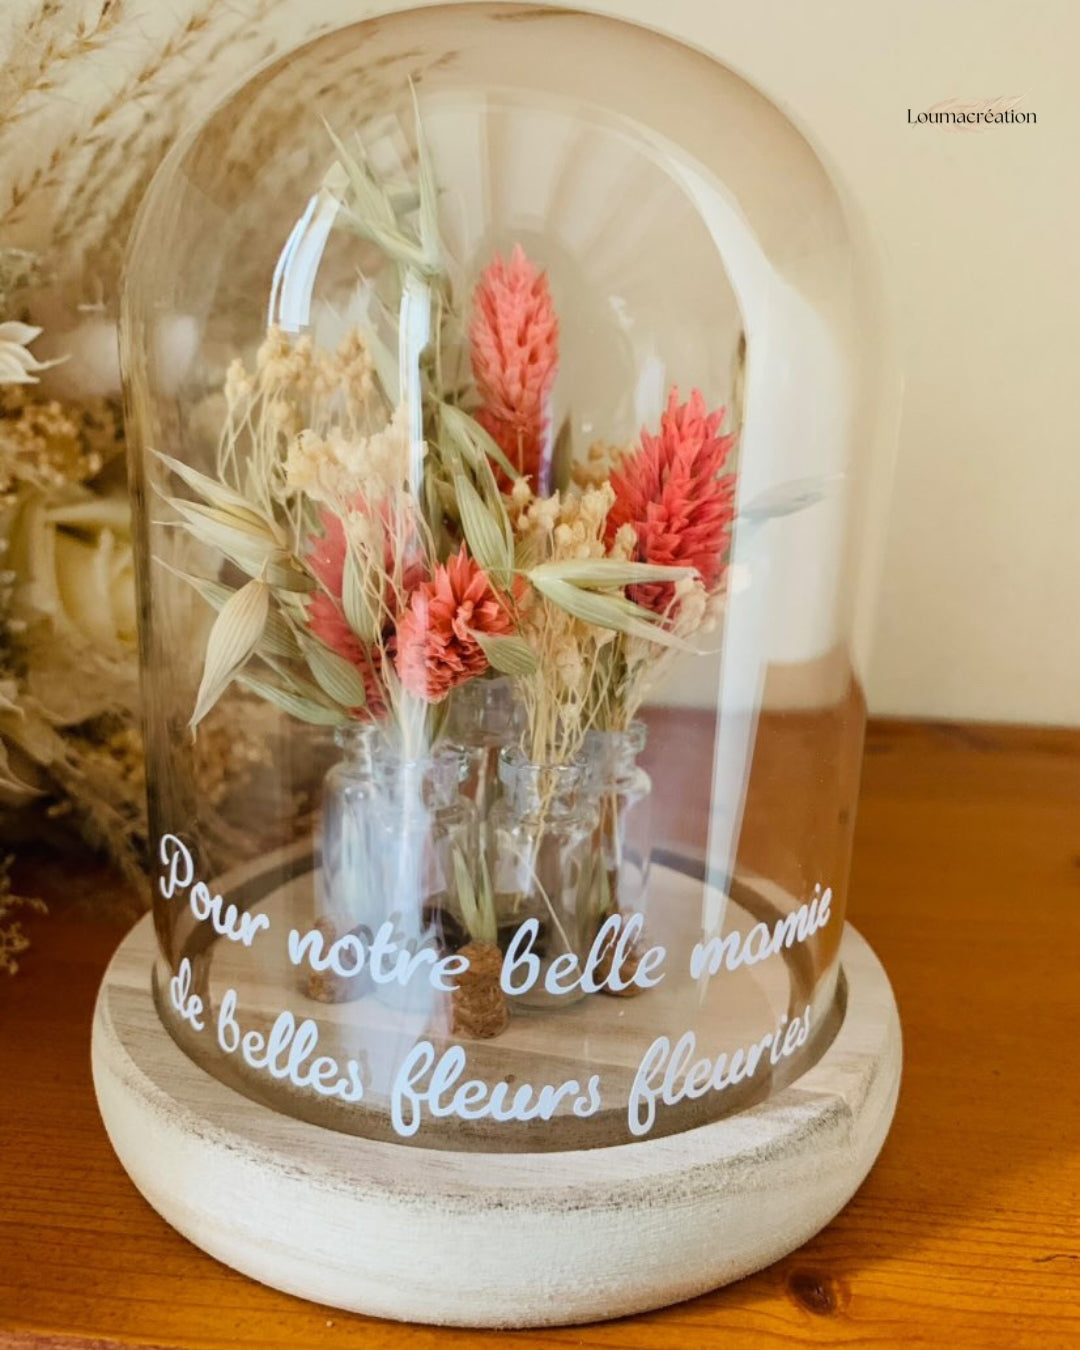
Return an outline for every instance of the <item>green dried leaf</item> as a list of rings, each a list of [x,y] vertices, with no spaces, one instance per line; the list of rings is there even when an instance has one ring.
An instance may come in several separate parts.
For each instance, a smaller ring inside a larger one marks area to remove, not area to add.
[[[669,647],[687,651],[692,649],[685,641],[662,627],[661,617],[619,595],[604,594],[578,588],[567,581],[543,574],[546,564],[527,574],[534,587],[550,601],[583,622]]]
[[[514,557],[516,570],[523,572],[528,572],[540,565],[543,555],[543,551],[540,539],[534,533],[516,539]]]
[[[396,216],[406,215],[417,209],[420,203],[420,190],[411,184],[398,186],[389,185],[386,190],[388,198]]]
[[[300,655],[299,646],[289,626],[278,610],[271,607],[262,636],[256,649],[261,653],[286,659],[296,658]],[[173,575],[191,585],[204,600],[219,612],[235,592],[223,583],[185,573],[158,559],[157,561]]]
[[[362,675],[351,663],[316,640],[306,637],[301,639],[305,658],[316,683],[335,703],[346,709],[362,708],[366,705],[367,697]]]
[[[365,319],[360,321],[358,325],[366,347],[372,359],[376,376],[383,390],[386,399],[391,408],[396,408],[400,400],[400,364],[398,354],[383,339],[378,332],[373,321]]]
[[[437,264],[433,264],[420,246],[402,234],[398,229],[381,226],[374,222],[362,218],[347,208],[341,216],[342,222],[358,236],[376,245],[389,259],[403,266],[410,267],[425,275],[433,275],[439,270]]]
[[[515,636],[500,636],[486,635],[474,630],[472,635],[480,646],[492,667],[501,673],[510,676],[522,677],[534,674],[538,668],[538,660],[533,649],[525,639]]]
[[[255,525],[263,526],[272,534],[278,533],[269,521],[239,492],[164,453],[154,450],[153,454],[191,489],[199,494],[208,505],[250,520]]]
[[[395,203],[386,187],[376,178],[364,156],[362,146],[358,146],[359,155],[354,155],[328,124],[323,122],[340,160],[323,179],[327,191],[340,191],[343,198],[339,222],[361,237],[373,243],[392,260],[404,266],[412,266],[424,273],[431,274],[439,270],[437,258],[433,259],[424,248],[406,235],[399,226]],[[343,191],[345,185],[339,182],[341,170],[345,174],[349,192]]]
[[[668,582],[673,584],[683,578],[697,576],[696,568],[668,566],[611,559],[572,559],[559,562],[548,562],[532,569],[531,578],[548,579],[568,582],[573,586],[591,589],[621,589],[628,586],[654,582]]]
[[[434,535],[439,536],[448,514],[452,513],[451,518],[455,518],[457,513],[456,495],[451,485],[438,475],[434,470],[425,473],[423,482],[424,500],[424,515]]]
[[[393,208],[386,193],[374,178],[363,156],[363,147],[358,144],[361,158],[353,154],[324,118],[324,125],[339,158],[339,163],[331,166],[324,178],[324,186],[333,191],[338,188],[341,169],[345,173],[356,210],[364,217],[386,226],[393,226],[397,223]]]
[[[551,490],[563,491],[570,485],[573,465],[571,424],[568,416],[563,422],[554,440],[551,463]]]
[[[245,671],[238,678],[239,683],[257,695],[297,719],[313,725],[336,726],[345,724],[349,719],[345,713],[323,701],[320,697],[312,698],[281,687],[273,682]],[[318,690],[312,686],[317,695]]]
[[[454,476],[462,528],[471,552],[493,581],[504,586],[508,583],[513,564],[512,550],[499,524],[469,479],[463,473]]]
[[[264,565],[261,574],[275,589],[302,594],[310,593],[315,587],[315,582],[293,553],[287,550],[278,550]]]
[[[502,491],[497,482],[490,459],[484,454],[479,454],[474,468],[478,489],[499,523],[509,548],[513,547],[513,533],[506,510]]]
[[[461,849],[453,849],[453,862],[457,894],[465,925],[471,938],[477,941],[494,943],[497,939],[497,927],[493,902],[490,892],[490,885],[486,883],[486,870],[478,892]]]
[[[263,526],[226,509],[208,506],[176,498],[168,498],[169,504],[178,512],[192,536],[223,554],[251,576],[258,576],[270,560],[281,553],[280,541]]]
[[[236,674],[253,653],[264,631],[269,611],[270,587],[263,581],[253,580],[231,595],[219,612],[208,638],[202,679],[189,725],[193,731],[214,706]]]
[[[354,551],[350,548],[346,555],[343,578],[342,608],[347,622],[352,631],[368,646],[377,640],[380,630],[380,617],[378,609],[369,596],[360,564]]]
[[[439,408],[440,422],[471,466],[476,468],[485,457],[498,465],[511,480],[515,481],[522,476],[514,467],[494,440],[478,422],[461,409],[449,403],[440,403]]]

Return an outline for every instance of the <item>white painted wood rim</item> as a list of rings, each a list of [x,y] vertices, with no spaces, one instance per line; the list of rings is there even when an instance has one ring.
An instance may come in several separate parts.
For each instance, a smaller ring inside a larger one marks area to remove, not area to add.
[[[155,943],[147,917],[122,942],[100,989],[93,1030],[93,1072],[99,1106],[115,1152],[141,1193],[168,1222],[210,1255],[266,1284],[335,1307],[401,1320],[468,1326],[522,1327],[582,1322],[626,1315],[696,1296],[761,1268],[801,1245],[838,1212],[861,1184],[883,1144],[895,1107],[902,1063],[899,1019],[887,977],[867,943],[848,924],[840,948],[848,1002],[838,1033],[818,1062],[770,1100],[726,1119],[664,1138],[613,1147],[560,1153],[458,1153],[359,1139],[283,1116],[232,1091],[190,1061],[159,1022],[148,983]]]

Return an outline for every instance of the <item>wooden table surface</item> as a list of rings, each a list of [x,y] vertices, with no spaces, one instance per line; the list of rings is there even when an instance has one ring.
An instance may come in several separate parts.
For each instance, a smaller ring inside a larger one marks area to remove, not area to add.
[[[672,1309],[605,1325],[511,1335],[522,1346],[694,1350],[698,1347],[892,1346],[1052,1350],[1080,1344],[1080,732],[878,723],[869,733],[858,823],[850,915],[884,960],[896,990],[905,1032],[905,1078],[895,1125],[876,1168],[846,1211],[802,1250],[742,1283]],[[89,1036],[95,988],[120,931],[114,922],[87,916],[79,902],[100,889],[104,878],[84,868],[38,862],[23,879],[45,890],[54,914],[30,925],[35,944],[18,976],[0,986],[0,1346],[73,1347],[149,1346],[286,1350],[348,1347],[450,1350],[492,1341],[499,1335],[400,1326],[331,1311],[265,1289],[215,1263],[167,1227],[134,1191],[114,1159],[96,1114],[89,1073]]]

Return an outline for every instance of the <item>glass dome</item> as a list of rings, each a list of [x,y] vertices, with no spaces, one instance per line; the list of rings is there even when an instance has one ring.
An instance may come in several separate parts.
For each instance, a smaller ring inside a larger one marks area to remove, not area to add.
[[[319,39],[258,74],[169,155],[145,202],[127,270],[122,343],[135,452],[146,730],[156,874],[156,1006],[177,1043],[212,1075],[276,1110],[349,1133],[429,1148],[537,1151],[604,1146],[683,1131],[768,1098],[822,1053],[845,997],[838,967],[864,710],[856,635],[866,568],[866,494],[881,393],[872,294],[849,212],[813,149],[776,107],[720,63],[639,27],[573,11],[471,3],[370,20]]]

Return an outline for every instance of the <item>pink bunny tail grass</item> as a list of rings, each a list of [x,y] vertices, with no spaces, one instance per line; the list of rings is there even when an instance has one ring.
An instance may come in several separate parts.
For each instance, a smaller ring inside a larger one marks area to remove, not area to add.
[[[546,474],[550,451],[548,403],[558,367],[558,324],[546,275],[531,262],[520,245],[515,245],[508,262],[498,254],[482,274],[475,291],[469,331],[473,372],[482,405],[477,418],[518,471],[531,478],[538,487]]]
[[[708,413],[701,392],[695,389],[686,403],[681,405],[675,388],[661,419],[659,434],[655,437],[642,430],[641,447],[625,457],[610,478],[616,499],[606,519],[606,536],[609,546],[621,526],[631,524],[637,536],[637,560],[656,564],[695,567],[706,590],[713,593],[723,577],[735,513],[735,476],[721,475],[737,437],[719,435],[726,409]],[[670,583],[652,583],[630,588],[629,598],[655,612],[664,613],[675,592]]]

